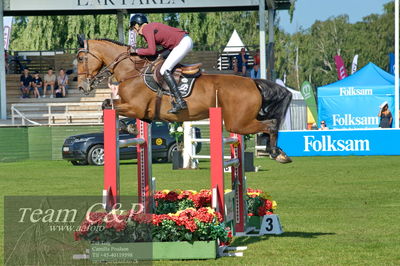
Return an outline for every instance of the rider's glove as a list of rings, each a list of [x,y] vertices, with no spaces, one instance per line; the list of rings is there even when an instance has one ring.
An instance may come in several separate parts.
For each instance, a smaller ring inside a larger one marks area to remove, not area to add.
[[[137,52],[137,51],[136,47],[131,47],[130,50],[131,55],[132,54],[136,54]]]

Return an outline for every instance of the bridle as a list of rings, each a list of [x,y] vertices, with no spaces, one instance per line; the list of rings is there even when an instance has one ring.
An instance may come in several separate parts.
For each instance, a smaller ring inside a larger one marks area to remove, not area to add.
[[[89,72],[89,68],[88,55],[90,55],[103,64],[103,61],[96,54],[92,53],[89,49],[87,40],[84,40],[84,47],[79,49],[76,56],[79,63],[80,61],[79,54],[83,52],[84,54],[83,60],[85,69],[84,72],[78,72],[77,74],[78,76],[85,75],[85,81],[90,88],[94,88],[98,86],[102,81],[112,75],[116,66],[121,62],[126,59],[130,59],[134,64],[134,69],[139,73],[128,78],[124,79],[124,81],[128,79],[135,78],[135,77],[143,75],[143,71],[145,67],[149,61],[146,59],[141,59],[145,62],[144,66],[139,69],[136,68],[137,60],[132,60],[130,53],[130,48],[127,46],[127,50],[118,55],[110,64],[102,68],[99,72],[94,75]],[[90,92],[84,90],[85,95]]]

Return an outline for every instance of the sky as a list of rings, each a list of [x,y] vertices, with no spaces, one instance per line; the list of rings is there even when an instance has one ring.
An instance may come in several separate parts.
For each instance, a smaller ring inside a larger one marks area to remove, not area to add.
[[[293,33],[299,30],[300,28],[307,29],[317,20],[323,21],[332,16],[336,16],[346,14],[349,16],[349,23],[355,23],[362,20],[362,18],[373,13],[378,14],[383,14],[383,4],[390,2],[390,0],[296,0],[296,8],[294,14],[292,23],[290,23],[290,18],[287,10],[277,11],[280,19],[279,25],[286,33]]]

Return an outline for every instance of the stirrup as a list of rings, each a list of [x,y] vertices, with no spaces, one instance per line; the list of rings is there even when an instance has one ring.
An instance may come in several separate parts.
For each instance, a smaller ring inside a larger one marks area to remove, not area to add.
[[[172,102],[172,107],[169,111],[168,109],[168,113],[175,114],[179,113],[179,111],[186,109],[187,109],[187,105],[185,101],[183,101],[179,103]]]

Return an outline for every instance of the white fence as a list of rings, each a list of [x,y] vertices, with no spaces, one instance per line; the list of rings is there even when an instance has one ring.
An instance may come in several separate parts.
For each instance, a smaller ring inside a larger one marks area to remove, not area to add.
[[[211,139],[207,138],[196,138],[196,133],[195,126],[199,126],[204,125],[209,126],[209,120],[203,120],[199,121],[191,121],[183,123],[184,133],[184,138],[183,161],[183,168],[192,169],[197,169],[199,163],[198,159],[210,159],[210,155],[196,155],[196,149],[197,143],[209,143]],[[231,156],[224,156],[225,159],[231,159]]]
[[[79,103],[41,103],[19,104],[12,104],[11,109],[11,115],[12,125],[15,125],[20,118],[22,126],[26,124],[43,125],[51,125],[58,124],[56,125],[71,124],[101,124],[103,121],[103,113],[101,107],[101,103],[87,103],[81,102]],[[87,120],[87,123],[81,122],[83,120]],[[85,110],[85,108],[90,108],[90,111]],[[61,121],[61,123],[55,123]],[[79,120],[80,122],[74,122]]]

